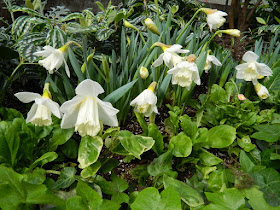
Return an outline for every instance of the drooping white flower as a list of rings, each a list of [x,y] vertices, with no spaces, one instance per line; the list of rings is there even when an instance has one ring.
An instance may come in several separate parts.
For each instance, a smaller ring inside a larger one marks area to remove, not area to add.
[[[222,16],[227,16],[227,13],[214,9],[204,8],[201,10],[204,11],[207,15],[207,23],[209,26],[211,32],[213,28],[214,29],[217,29],[221,27],[226,21],[226,19]]]
[[[186,87],[189,91],[190,90],[192,82],[194,81],[197,85],[200,85],[201,81],[200,80],[198,68],[195,62],[194,61],[193,57],[195,57],[195,55],[191,55],[188,57],[188,61],[183,61],[177,64],[174,68],[171,69],[166,73],[171,74],[172,74],[172,84],[177,84],[182,87]]]
[[[55,102],[51,100],[51,97],[49,91],[48,92],[49,83],[46,83],[44,89],[43,95],[41,96],[40,94],[31,92],[20,92],[15,94],[15,95],[18,99],[24,103],[29,103],[33,101],[35,101],[27,115],[26,121],[27,123],[31,122],[33,124],[37,126],[48,126],[52,124],[52,121],[51,114],[54,114],[57,118],[61,118],[61,114],[60,112],[58,103]]]
[[[215,56],[211,55],[207,55],[206,61],[204,69],[207,74],[208,72],[211,67],[211,63],[216,64],[214,65],[221,66],[222,64],[220,62]]]
[[[254,87],[256,91],[256,92],[260,99],[265,99],[269,97],[270,95],[266,87],[261,84],[258,82],[257,82],[255,86],[254,84]]]
[[[240,37],[240,30],[236,29],[228,29],[226,30],[222,30],[219,32],[227,34],[231,36],[238,37]]]
[[[62,104],[61,108],[61,112],[64,113],[61,124],[61,128],[65,129],[75,127],[75,131],[79,132],[81,136],[89,135],[90,136],[96,136],[101,128],[100,122],[101,123],[111,126],[118,126],[118,122],[116,114],[120,111],[114,108],[110,102],[104,102],[98,98],[98,95],[104,92],[104,91],[100,84],[89,79],[86,79],[77,86],[75,90],[76,95],[73,99],[66,102]]]
[[[132,101],[131,101],[130,105],[135,107],[134,110],[135,111],[143,114],[147,117],[149,117],[153,112],[158,113],[157,106],[156,108],[157,99],[156,95],[154,93],[156,82],[153,82],[149,87],[142,92]]]
[[[239,79],[243,79],[246,81],[252,81],[254,85],[256,85],[259,75],[266,76],[271,76],[273,72],[272,71],[266,64],[262,63],[258,63],[257,60],[259,56],[253,52],[251,51],[249,51],[244,54],[242,59],[247,63],[240,64],[235,67],[235,68],[237,71],[236,78]]]
[[[70,73],[69,68],[64,57],[64,53],[67,48],[67,45],[64,45],[64,46],[58,49],[56,49],[50,46],[44,46],[43,49],[45,50],[36,52],[35,51],[34,55],[39,56],[45,57],[45,59],[39,61],[39,64],[49,71],[50,74],[53,74],[55,70],[58,70],[61,66],[64,61],[65,66],[65,70],[68,77],[70,77]]]
[[[176,53],[187,53],[190,51],[188,50],[181,49],[182,47],[181,45],[177,44],[175,44],[171,46],[165,45],[161,43],[158,43],[158,46],[160,46],[164,52],[161,54],[160,55],[156,61],[152,64],[155,68],[156,67],[160,65],[164,62],[167,67],[172,68],[178,63],[182,61],[184,59]]]

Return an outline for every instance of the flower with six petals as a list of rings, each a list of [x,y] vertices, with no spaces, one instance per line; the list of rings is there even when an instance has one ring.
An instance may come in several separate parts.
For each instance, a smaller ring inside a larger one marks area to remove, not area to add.
[[[89,135],[90,136],[96,136],[101,129],[101,123],[111,126],[118,126],[118,122],[116,114],[120,111],[114,108],[110,102],[104,102],[98,98],[98,95],[104,92],[104,91],[100,84],[89,79],[85,79],[75,89],[76,96],[72,99],[62,104],[61,108],[61,112],[64,113],[61,124],[61,128],[65,129],[75,127],[75,131],[79,132],[81,136]]]

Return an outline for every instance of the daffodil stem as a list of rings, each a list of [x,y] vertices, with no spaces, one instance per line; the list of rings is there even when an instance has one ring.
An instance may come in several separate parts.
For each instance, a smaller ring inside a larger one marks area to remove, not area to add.
[[[176,39],[176,43],[178,43],[178,42],[186,30],[196,17],[200,11],[202,11],[201,7],[200,9],[198,9],[190,20],[184,27],[184,28],[177,38]]]
[[[5,98],[7,90],[11,84],[13,80],[13,78],[19,69],[24,63],[22,60],[14,70],[10,76],[5,84],[4,89],[3,87],[2,95],[0,97],[0,104],[1,106]]]
[[[146,42],[141,32],[140,31],[139,29],[138,32],[144,44],[146,44]]]
[[[74,41],[70,41],[66,43],[67,47],[69,47],[69,45],[73,44],[77,46],[83,50],[82,46],[76,42]]]

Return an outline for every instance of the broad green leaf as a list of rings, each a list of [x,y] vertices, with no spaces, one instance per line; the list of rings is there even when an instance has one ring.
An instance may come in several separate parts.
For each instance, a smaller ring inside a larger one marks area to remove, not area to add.
[[[279,205],[278,207],[274,207],[268,204],[264,198],[264,193],[261,191],[255,186],[249,189],[244,189],[245,195],[246,198],[249,199],[248,202],[254,210],[262,210],[266,209],[273,210],[278,210],[280,209]]]
[[[96,32],[95,36],[98,41],[104,41],[108,39],[115,31],[115,30],[107,28],[102,28],[104,29],[100,29]]]
[[[157,210],[155,209],[174,210],[180,210],[181,208],[180,196],[178,194],[174,189],[170,188],[163,190],[160,195],[157,189],[152,187],[148,187],[140,192],[131,206],[130,206],[132,210],[139,210],[150,209]]]
[[[163,153],[164,146],[163,137],[156,124],[152,123],[150,123],[148,127],[148,136],[153,138],[155,141],[155,143],[152,148],[153,150],[158,156]]]
[[[178,136],[173,136],[170,141],[169,143],[169,147],[168,149],[172,151],[172,154],[176,157],[186,157],[190,155],[192,151],[192,143],[191,139],[182,132],[177,135]]]
[[[141,135],[146,136],[148,135],[148,127],[147,123],[144,118],[143,114],[141,114],[135,111],[134,113],[137,119],[137,120],[141,127],[143,131],[143,134]]]
[[[112,158],[108,158],[104,159],[100,159],[100,160],[102,164],[101,168],[99,170],[100,172],[107,173],[111,171],[112,171],[112,169],[118,166],[120,162],[119,161],[119,160]]]
[[[196,165],[196,167],[203,175],[203,179],[209,179],[209,174],[217,169],[217,168],[216,166],[212,167],[208,166],[202,166]]]
[[[95,2],[99,8],[102,12],[106,12],[106,11],[102,3],[98,1]]]
[[[208,183],[207,189],[208,189],[213,192],[217,192],[226,187],[228,182],[224,169],[214,170],[209,176],[209,179],[207,179],[207,185]]]
[[[62,30],[56,26],[48,32],[46,40],[45,40],[47,45],[53,46],[54,48],[58,48],[63,46],[64,45],[65,45],[67,38],[66,33]]]
[[[136,83],[138,79],[137,79],[117,89],[108,95],[102,100],[108,102],[109,102],[113,104],[115,103],[130,90],[131,87]]]
[[[102,162],[98,161],[93,164],[85,168],[81,171],[81,176],[84,178],[88,178],[96,174],[100,167],[101,167],[101,163]]]
[[[232,144],[236,138],[236,130],[234,127],[227,125],[220,125],[210,129],[208,132],[208,144],[213,148],[223,148],[228,146]]]
[[[251,143],[251,140],[249,136],[245,136],[240,139],[238,137],[237,141],[239,146],[244,149],[244,151],[248,152],[255,148],[256,146],[256,145]]]
[[[163,178],[164,188],[173,187],[174,190],[178,192],[181,198],[185,203],[191,207],[196,207],[201,205],[205,203],[204,202],[202,196],[194,189],[185,183],[173,178],[166,175],[164,175]]]
[[[32,165],[34,168],[37,164],[37,163],[41,162],[41,167],[45,164],[49,162],[51,162],[57,158],[58,157],[57,153],[53,152],[50,152],[46,153],[36,160]]]
[[[60,149],[63,153],[67,157],[71,159],[76,159],[78,155],[78,147],[79,147],[77,142],[73,139],[68,140],[65,144],[64,144],[60,146]]]
[[[180,117],[181,124],[180,124],[182,129],[186,135],[192,139],[193,140],[194,140],[197,134],[198,130],[197,126],[195,122],[192,122],[192,121],[188,115],[185,115]]]
[[[66,201],[66,210],[88,210],[88,206],[87,205],[83,200],[81,196],[74,196],[70,198]]]
[[[76,169],[72,167],[66,167],[62,169],[59,177],[55,184],[53,185],[53,189],[56,190],[63,188],[63,189],[69,187],[75,180]]]
[[[103,146],[103,139],[98,136],[93,137],[89,136],[84,136],[83,138],[82,136],[81,142],[79,147],[78,156],[78,162],[80,163],[79,167],[83,169],[87,167],[97,161],[98,158],[101,150]]]
[[[211,89],[210,100],[216,104],[220,103],[223,102],[221,103],[226,103],[227,101],[227,94],[225,90],[223,88],[216,84],[214,84]]]
[[[23,176],[17,173],[12,169],[4,167],[5,166],[0,166],[0,208],[5,209],[21,209],[23,206],[23,204],[54,204],[52,205],[60,206],[64,204],[64,201],[56,196],[48,190],[46,186],[41,184],[31,184],[23,181]]]
[[[172,154],[169,150],[168,152],[164,153],[157,158],[154,159],[150,164],[147,169],[148,173],[152,176],[161,176],[165,174],[172,175],[172,176],[176,176],[177,174],[176,172],[172,171]]]
[[[45,172],[45,170],[40,168],[36,168],[36,169],[31,172],[33,173],[27,173],[23,174],[23,180],[28,183],[33,184],[43,184],[46,179]]]
[[[202,164],[206,166],[212,166],[217,165],[222,162],[223,162],[223,160],[217,157],[211,153],[206,150],[202,148],[201,148],[200,152],[198,156],[201,164]]]
[[[252,171],[255,166],[255,164],[253,162],[247,155],[243,150],[241,150],[240,154],[240,158],[239,162],[240,160],[241,169],[246,172],[252,172]]]
[[[260,140],[263,140],[267,142],[275,142],[279,140],[280,136],[280,125],[270,125],[264,124],[266,125],[257,125],[253,127],[259,131],[255,133],[250,137]]]
[[[254,173],[252,175],[254,179],[256,184],[260,187],[260,190],[264,193],[264,197],[268,204],[275,207],[280,205],[280,175],[275,169],[271,168],[268,168],[261,170]]]
[[[150,137],[145,137],[143,136],[133,135],[131,132],[127,131],[121,131],[118,138],[119,138],[121,143],[124,148],[134,156],[139,159],[141,159],[140,155],[144,153],[146,151],[150,150],[154,144],[155,141]]]
[[[0,118],[2,120],[9,121],[13,121],[15,117],[16,118],[23,118],[22,114],[18,111],[15,109],[10,108],[0,107],[0,115],[1,113]]]
[[[203,208],[203,209],[208,210],[215,210],[219,209],[228,210],[232,210],[241,209],[245,207],[245,202],[244,195],[238,189],[234,188],[230,188],[226,189],[222,192],[213,193],[207,192],[205,192],[205,194],[207,198],[211,203]]]
[[[56,127],[52,132],[53,135],[52,136],[51,141],[52,139],[50,147],[55,150],[58,145],[62,145],[66,143],[72,136],[74,132],[74,128],[68,129],[61,129],[60,126],[58,127]]]

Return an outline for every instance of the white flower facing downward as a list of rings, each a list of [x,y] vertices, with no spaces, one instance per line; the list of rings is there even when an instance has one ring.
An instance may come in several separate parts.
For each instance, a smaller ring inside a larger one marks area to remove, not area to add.
[[[254,87],[256,91],[256,92],[260,99],[265,99],[269,97],[270,95],[266,87],[257,82],[255,86]]]
[[[35,101],[27,115],[26,121],[27,123],[31,122],[33,124],[37,126],[48,126],[52,124],[52,121],[51,114],[54,114],[57,118],[61,118],[61,114],[60,112],[58,103],[55,102],[50,99],[50,95],[48,89],[49,83],[45,84],[44,92],[42,96],[40,94],[31,92],[20,92],[15,94],[15,95],[18,99],[24,103],[29,103],[33,101]]]
[[[172,84],[177,84],[182,87],[186,87],[189,91],[190,90],[192,82],[194,81],[197,85],[200,85],[201,81],[200,82],[199,72],[197,66],[194,62],[194,60],[188,59],[190,61],[184,61],[177,64],[174,68],[171,69],[166,73],[174,75],[172,77]],[[189,58],[193,57],[195,55],[190,55]]]
[[[188,50],[181,49],[182,47],[181,45],[177,44],[175,44],[171,46],[165,45],[161,43],[159,43],[159,45],[162,49],[164,51],[152,65],[155,67],[159,66],[160,65],[164,62],[167,67],[172,68],[178,63],[182,61],[183,59],[184,58],[180,56],[176,53],[187,53],[190,51]]]
[[[75,131],[79,132],[81,136],[89,135],[90,136],[96,136],[101,128],[100,122],[101,123],[111,126],[118,126],[118,122],[116,114],[120,111],[113,107],[111,103],[107,102],[104,102],[98,98],[98,95],[104,92],[104,91],[100,84],[89,79],[86,79],[77,86],[75,90],[76,95],[73,99],[66,102],[61,106],[61,112],[64,113],[61,124],[61,128],[65,129],[75,127]]]
[[[156,84],[156,82],[153,82],[149,87],[142,92],[132,101],[131,101],[130,105],[135,107],[134,110],[135,111],[143,114],[147,117],[149,117],[153,112],[158,113],[157,106],[156,108],[157,98],[155,94],[154,95],[154,91]]]
[[[235,67],[235,68],[237,71],[236,78],[239,79],[243,79],[246,81],[252,81],[254,85],[256,85],[259,75],[266,76],[271,76],[273,72],[272,71],[266,64],[262,63],[258,63],[257,60],[259,56],[253,52],[249,51],[244,54],[242,59],[247,63],[240,64]]]
[[[221,66],[222,64],[220,62],[215,56],[211,55],[207,55],[206,61],[204,69],[207,74],[208,72],[211,67],[211,63],[215,64],[217,66]]]
[[[217,29],[221,27],[226,21],[226,19],[222,16],[227,16],[227,13],[220,11],[215,9],[215,10],[207,8],[205,8],[201,11],[204,11],[207,15],[207,23],[209,26],[211,32],[213,28],[214,29]]]
[[[50,74],[53,74],[55,70],[58,70],[61,66],[64,61],[65,66],[65,70],[68,77],[70,77],[70,73],[69,68],[64,57],[64,53],[67,48],[67,45],[64,45],[64,46],[58,49],[56,49],[50,46],[44,46],[43,49],[45,50],[34,53],[34,55],[39,56],[45,57],[45,59],[39,61],[39,64],[49,71]]]

